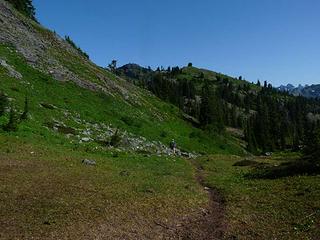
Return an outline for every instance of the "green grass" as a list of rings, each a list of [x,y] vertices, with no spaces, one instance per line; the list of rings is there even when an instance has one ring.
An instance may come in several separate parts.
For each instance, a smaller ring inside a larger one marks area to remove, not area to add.
[[[154,221],[165,222],[169,224],[181,219],[192,212],[196,212],[208,202],[207,196],[195,180],[193,167],[189,162],[183,159],[119,152],[114,149],[102,148],[96,143],[80,144],[76,137],[68,137],[47,127],[54,121],[62,122],[79,132],[86,130],[88,124],[103,123],[146,138],[151,141],[157,140],[167,144],[174,137],[180,148],[189,151],[229,154],[241,154],[242,150],[235,141],[229,141],[230,136],[211,136],[183,121],[177,108],[161,101],[144,90],[136,90],[141,102],[137,104],[128,103],[118,95],[111,96],[81,88],[70,82],[59,82],[27,65],[23,58],[11,47],[0,45],[0,56],[24,76],[21,80],[10,77],[4,68],[0,66],[0,90],[6,93],[10,98],[13,106],[19,111],[23,110],[25,96],[28,96],[30,119],[21,123],[17,132],[6,132],[0,129],[0,223],[1,227],[0,239],[30,238],[43,239],[83,238],[88,239],[110,236],[114,237],[133,236],[132,229],[136,229],[134,236],[154,236]],[[83,166],[80,161],[86,158],[97,160],[97,167]],[[0,120],[0,125],[4,125],[8,120],[8,116],[2,116]],[[80,124],[75,118],[83,120]],[[89,80],[94,81],[89,74]]]
[[[245,177],[245,174],[253,170],[249,167],[235,167],[231,165],[243,159],[235,156],[219,156],[204,157],[200,161],[205,170],[206,176],[206,181],[210,186],[217,187],[226,198],[227,210],[227,215],[230,227],[228,235],[238,237],[238,239],[317,239],[320,235],[320,176],[299,176],[276,179],[272,180],[262,179],[250,179]],[[285,160],[281,154],[277,154],[274,158],[257,158],[255,161],[277,165]]]
[[[206,195],[194,179],[194,171],[190,163],[182,159],[154,157],[122,153],[115,154],[110,152],[102,153],[89,153],[77,150],[73,151],[61,146],[52,147],[33,144],[19,138],[4,136],[0,136],[0,153],[1,157],[0,166],[0,203],[0,220],[1,228],[0,239],[7,239],[20,238],[29,239],[33,237],[37,239],[49,238],[54,235],[57,240],[72,234],[73,238],[87,235],[92,238],[97,233],[103,233],[112,238],[113,234],[100,229],[104,223],[118,233],[129,231],[132,224],[136,229],[139,225],[138,233],[142,235],[156,221],[173,220],[183,217],[185,213],[195,210],[207,203]],[[84,158],[93,159],[98,163],[95,167],[85,166],[81,162]]]
[[[94,92],[81,88],[70,82],[59,82],[29,66],[25,62],[11,47],[0,45],[0,56],[13,66],[23,75],[23,79],[19,80],[9,77],[5,69],[0,66],[0,90],[5,92],[9,97],[13,99],[13,105],[22,112],[25,97],[27,94],[29,101],[29,106],[32,119],[22,124],[16,135],[22,136],[41,141],[45,140],[51,144],[54,143],[70,145],[70,140],[66,139],[62,134],[58,134],[45,128],[44,125],[55,120],[62,121],[70,127],[81,129],[87,127],[74,121],[74,116],[79,116],[82,120],[92,123],[103,123],[114,126],[140,136],[144,136],[151,141],[156,140],[168,144],[173,137],[177,140],[179,147],[188,151],[216,153],[224,153],[241,154],[242,150],[238,145],[236,141],[232,140],[229,135],[221,136],[209,136],[200,130],[183,121],[177,108],[161,101],[152,95],[142,90],[136,89],[141,100],[139,104],[132,104],[125,101],[119,96],[106,95],[98,92]],[[40,103],[53,104],[57,109],[47,109],[41,106]],[[75,61],[81,72],[85,72],[82,68],[87,66]],[[136,124],[128,124],[128,121],[123,121],[123,119],[133,120]],[[197,133],[195,138],[190,138],[191,133]],[[66,112],[70,113],[66,118],[65,114]],[[163,132],[168,134],[163,138]],[[92,79],[88,73],[89,79]]]

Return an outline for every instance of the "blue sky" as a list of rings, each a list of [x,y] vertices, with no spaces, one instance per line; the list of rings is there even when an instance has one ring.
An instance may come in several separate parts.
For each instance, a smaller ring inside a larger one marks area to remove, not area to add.
[[[37,9],[37,17],[43,25],[57,32],[62,36],[68,35],[89,54],[91,59],[99,65],[105,66],[113,59],[117,59],[119,65],[129,63],[137,63],[143,66],[183,66],[192,61],[195,66],[209,69],[235,76],[241,75],[250,81],[266,80],[276,85],[289,83],[298,84],[320,84],[320,1],[316,0],[166,0],[67,0],[46,1],[42,0],[33,0],[34,4]]]

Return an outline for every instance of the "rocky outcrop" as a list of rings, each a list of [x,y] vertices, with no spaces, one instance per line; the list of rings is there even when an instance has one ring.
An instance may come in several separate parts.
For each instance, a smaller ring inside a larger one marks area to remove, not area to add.
[[[186,158],[196,158],[198,154],[194,153],[184,152],[179,149],[176,149],[175,153],[169,148],[168,144],[165,144],[160,141],[151,141],[145,138],[114,127],[110,124],[108,125],[104,123],[94,123],[83,120],[79,114],[70,113],[69,111],[56,108],[54,109],[58,111],[63,111],[63,116],[70,122],[74,121],[74,125],[78,125],[78,128],[71,127],[64,123],[64,121],[54,119],[50,122],[43,123],[49,129],[65,135],[66,137],[70,139],[71,143],[78,144],[83,144],[94,143],[100,145],[101,150],[106,149],[127,152],[129,151],[144,154],[148,154],[162,156],[178,156]],[[111,144],[111,139],[116,133],[119,137],[119,142],[116,147]]]
[[[96,165],[96,161],[95,160],[85,159],[83,161],[82,159],[82,164],[90,166],[95,166]]]
[[[4,67],[8,72],[10,76],[15,78],[18,79],[22,79],[22,74],[17,71],[4,60],[0,59],[0,66]]]

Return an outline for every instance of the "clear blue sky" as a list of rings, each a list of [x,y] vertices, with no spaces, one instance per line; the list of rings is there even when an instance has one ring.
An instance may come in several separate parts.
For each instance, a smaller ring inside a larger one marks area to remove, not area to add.
[[[320,83],[320,0],[162,0],[90,0],[56,0],[52,1],[34,0],[34,4],[37,9],[37,17],[43,25],[57,32],[62,36],[68,35],[89,54],[91,59],[99,65],[105,66],[113,59],[117,59],[119,65],[127,63],[137,63],[144,66],[183,66],[190,62],[197,66],[236,76],[242,75],[250,81],[267,80],[278,86],[283,83],[304,84]]]

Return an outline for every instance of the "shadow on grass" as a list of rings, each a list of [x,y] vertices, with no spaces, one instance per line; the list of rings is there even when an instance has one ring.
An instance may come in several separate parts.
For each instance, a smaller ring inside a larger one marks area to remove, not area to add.
[[[301,159],[290,162],[287,162],[282,164],[278,166],[267,166],[269,165],[262,166],[258,166],[244,176],[247,178],[262,179],[274,179],[293,176],[304,175],[316,175],[320,174],[320,162],[308,160],[303,158]]]

